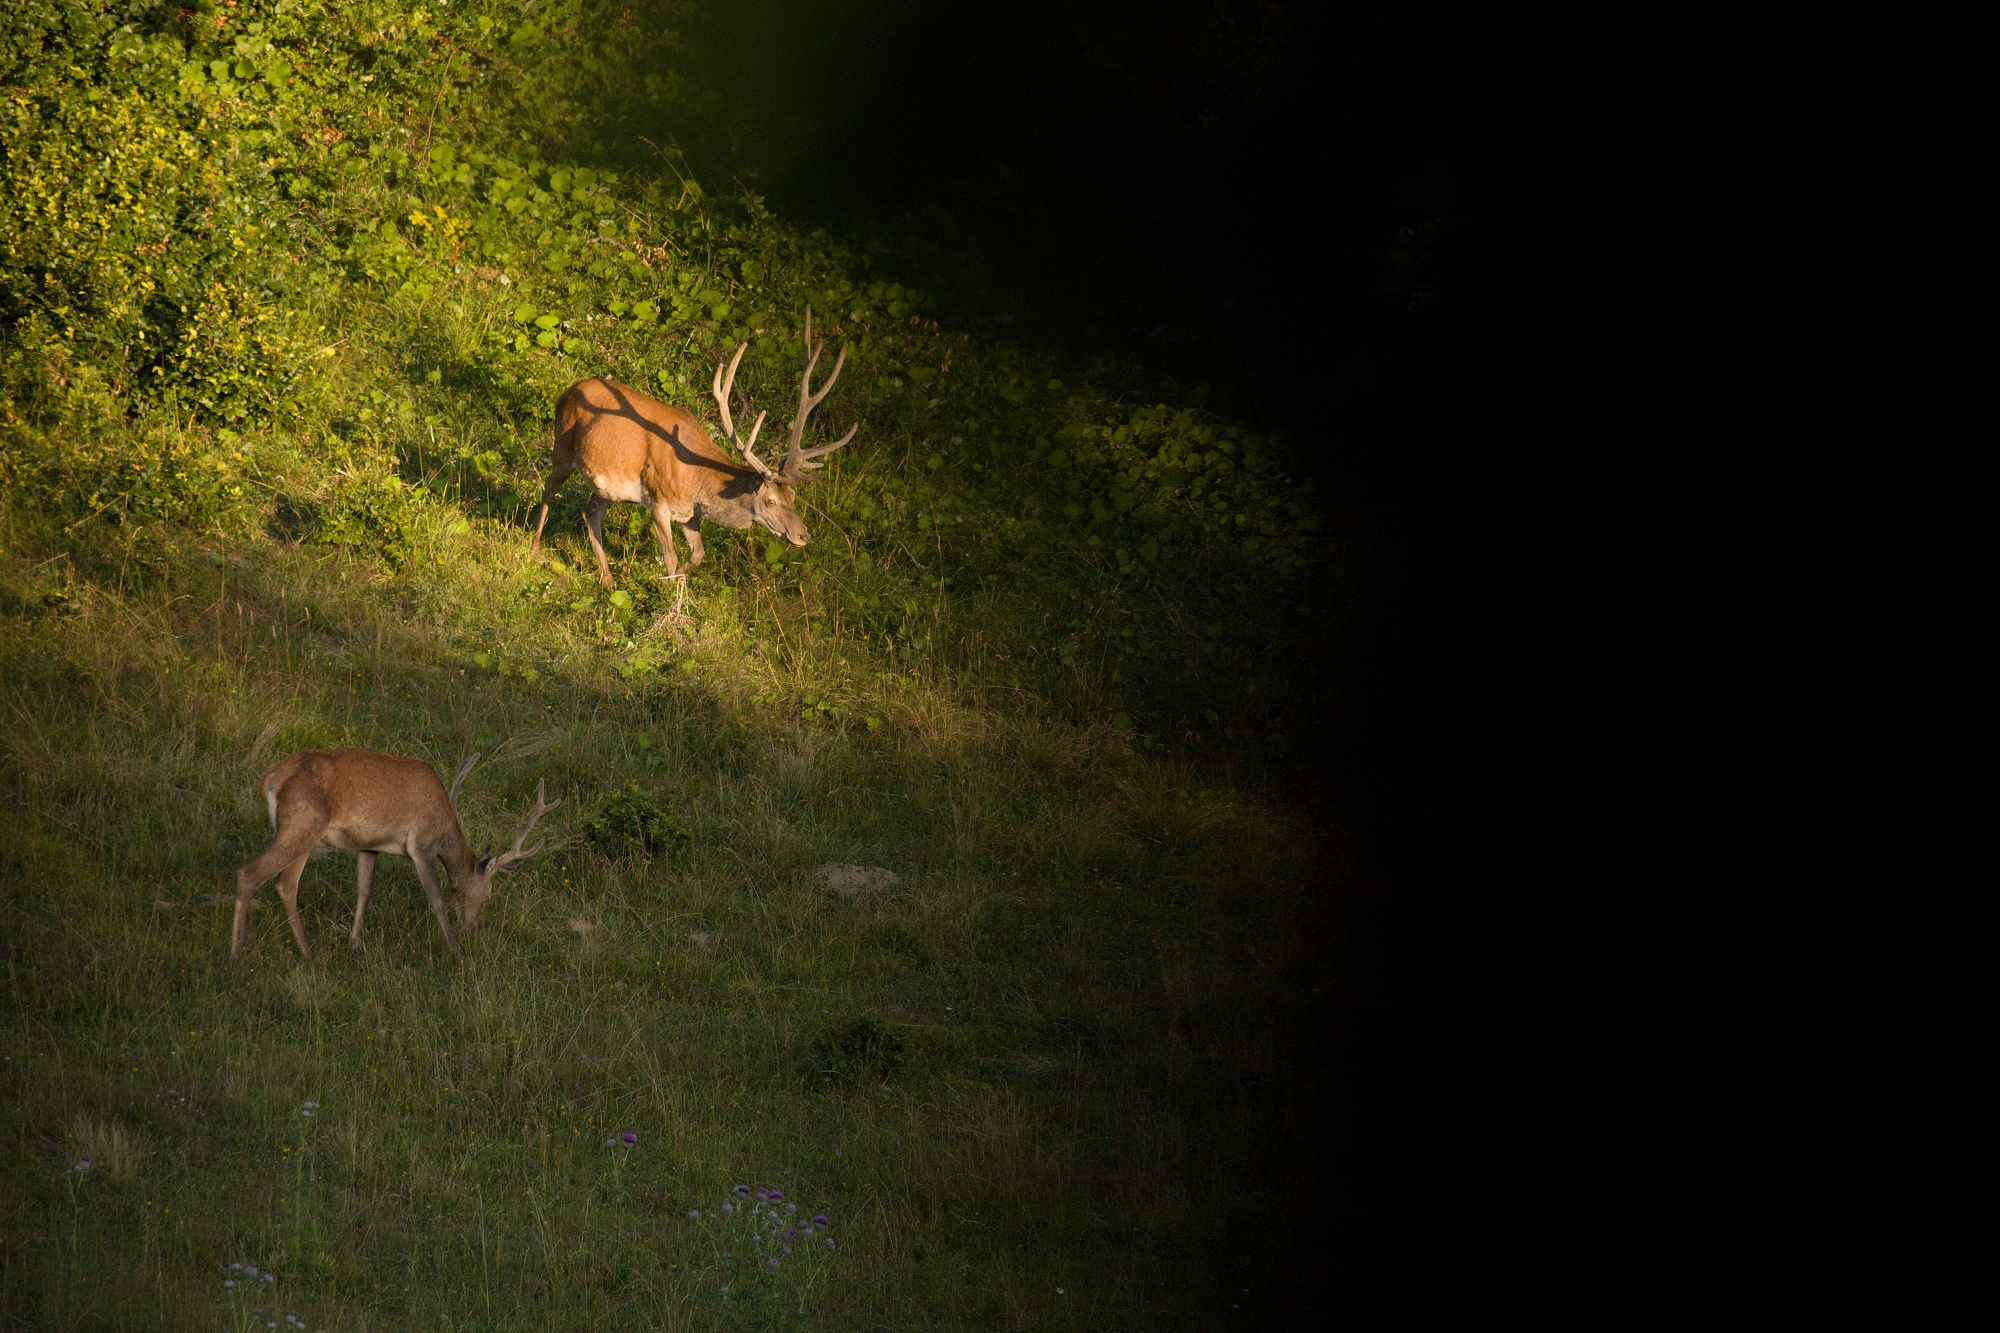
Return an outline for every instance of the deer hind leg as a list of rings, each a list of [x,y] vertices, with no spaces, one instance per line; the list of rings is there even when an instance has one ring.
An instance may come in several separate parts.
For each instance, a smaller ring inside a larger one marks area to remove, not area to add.
[[[531,542],[531,556],[538,553],[540,539],[548,517],[552,500],[575,470],[575,463],[566,450],[558,445],[554,469],[545,485],[540,508],[540,513]]]
[[[672,521],[664,508],[655,508],[652,512],[654,531],[660,546],[668,578],[674,578],[679,572],[677,555],[674,548],[671,529]]]
[[[463,961],[462,951],[451,927],[446,903],[432,857],[418,849],[413,859],[418,875],[447,944],[456,960]]]
[[[363,952],[362,934],[364,917],[372,889],[372,881],[376,865],[377,852],[363,851],[358,854],[358,881],[357,900],[350,940],[350,949],[356,956]]]
[[[298,859],[285,867],[280,873],[278,880],[279,893],[286,909],[291,929],[304,957],[310,959],[312,955],[306,931],[298,904],[299,882],[308,857],[302,854]]]
[[[281,893],[286,895],[295,933],[304,948],[304,937],[295,906],[298,878],[311,847],[317,843],[326,823],[325,815],[295,809],[294,817],[278,821],[279,831],[272,844],[259,856],[239,870],[231,951],[232,960],[240,958],[246,945],[249,906],[256,892],[275,875],[283,872],[286,877],[281,883]]]
[[[602,518],[610,500],[601,493],[594,495],[584,514],[587,534],[597,561],[601,585],[612,588],[613,582],[601,533]]]

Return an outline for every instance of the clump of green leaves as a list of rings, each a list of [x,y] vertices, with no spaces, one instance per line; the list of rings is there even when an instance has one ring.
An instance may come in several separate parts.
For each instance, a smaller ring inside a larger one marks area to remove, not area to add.
[[[825,1031],[814,1042],[813,1078],[834,1087],[851,1088],[865,1083],[886,1081],[900,1071],[907,1059],[907,1040],[900,1031],[871,1016],[863,1015],[849,1020]]]
[[[398,476],[388,473],[342,479],[322,509],[315,539],[323,543],[350,548],[377,548],[394,567],[401,568],[411,555],[411,532],[418,513],[417,498]]]
[[[691,839],[692,834],[684,822],[653,795],[631,781],[621,790],[602,795],[583,823],[587,845],[604,855],[613,858],[658,856]]]

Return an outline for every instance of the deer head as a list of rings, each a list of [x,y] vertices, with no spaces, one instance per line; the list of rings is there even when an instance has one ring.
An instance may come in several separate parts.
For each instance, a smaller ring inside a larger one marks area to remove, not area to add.
[[[469,931],[478,927],[486,903],[493,894],[493,878],[520,861],[542,850],[544,842],[524,849],[525,840],[538,822],[562,802],[547,802],[545,798],[545,780],[538,780],[535,802],[507,850],[494,856],[491,843],[478,854],[463,882],[453,885],[457,890],[457,912],[464,927]],[[457,801],[463,779],[480,757],[476,752],[463,761],[454,778],[448,797],[455,816],[457,812]]]
[[[760,412],[746,441],[738,438],[729,404],[735,376],[748,344],[740,344],[725,369],[719,361],[712,386],[726,434],[762,479],[749,503],[752,520],[793,545],[803,548],[811,536],[796,508],[795,487],[823,465],[817,460],[845,446],[854,438],[858,425],[835,443],[810,449],[803,448],[802,437],[811,414],[832,389],[844,365],[848,347],[843,346],[830,375],[816,393],[811,387],[811,378],[824,344],[813,339],[809,305],[805,314],[803,364],[798,409],[791,427],[788,451],[776,469],[754,454],[754,446],[767,413]]]

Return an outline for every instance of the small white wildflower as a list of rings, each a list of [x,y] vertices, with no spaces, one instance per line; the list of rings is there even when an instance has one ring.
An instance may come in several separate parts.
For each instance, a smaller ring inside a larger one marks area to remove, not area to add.
[[[267,1273],[263,1275],[261,1280],[266,1283],[275,1283],[276,1279],[275,1275]]]
[[[243,1266],[243,1270],[249,1277],[255,1277],[259,1275],[259,1270],[255,1265],[247,1264]]]
[[[700,1209],[695,1209],[690,1212],[688,1216],[690,1221],[697,1222],[701,1220],[702,1215]]]
[[[233,1279],[226,1279],[223,1283],[224,1288],[233,1288],[237,1285]]]

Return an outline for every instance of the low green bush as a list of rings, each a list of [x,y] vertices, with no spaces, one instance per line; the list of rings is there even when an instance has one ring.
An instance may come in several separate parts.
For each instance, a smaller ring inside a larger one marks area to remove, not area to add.
[[[661,802],[657,794],[641,788],[636,782],[628,782],[623,789],[601,795],[582,823],[589,847],[612,859],[660,856],[689,841],[693,835],[684,822]]]
[[[835,1088],[850,1089],[864,1084],[888,1081],[900,1071],[907,1061],[908,1042],[901,1031],[865,1014],[842,1022],[824,1030],[814,1043],[812,1073],[816,1081]]]

